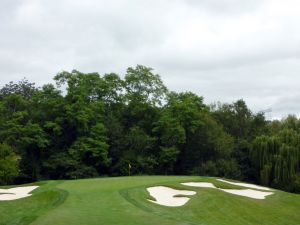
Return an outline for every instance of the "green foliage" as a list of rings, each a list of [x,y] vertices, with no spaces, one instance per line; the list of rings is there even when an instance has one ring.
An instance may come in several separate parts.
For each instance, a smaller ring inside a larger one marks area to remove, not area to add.
[[[206,162],[202,164],[201,164],[200,168],[195,167],[193,172],[198,175],[201,175],[199,174],[206,176],[210,175],[211,176],[217,176],[218,174],[218,169],[216,163],[217,162],[214,162],[210,160]]]
[[[18,158],[11,147],[6,144],[4,144],[0,143],[0,185],[3,185],[11,183],[13,180],[18,174],[19,173],[18,168]]]
[[[39,88],[25,79],[17,83],[11,82],[0,89],[0,143],[7,143],[19,157],[19,174],[15,180],[17,183],[28,182],[43,179],[74,179],[85,177],[112,175],[128,175],[128,164],[132,165],[131,174],[192,174],[221,176],[242,179],[291,191],[299,191],[300,156],[300,123],[296,116],[289,116],[281,121],[267,121],[262,113],[253,113],[242,99],[232,103],[219,104],[208,107],[203,101],[203,97],[190,92],[170,92],[163,83],[161,77],[148,67],[138,65],[134,67],[129,67],[123,77],[113,73],[101,75],[97,73],[83,73],[76,70],[59,72],[54,78],[56,85],[47,84]]]
[[[269,186],[270,184],[271,179],[272,165],[264,165],[261,171],[260,172],[260,177],[261,181],[260,183],[265,186]]]
[[[218,176],[223,177],[240,178],[241,176],[241,172],[239,166],[235,160],[233,159],[226,160],[222,159],[221,159],[214,161],[210,160],[203,163],[199,166],[198,167],[194,167],[193,172],[193,174],[197,175],[206,176]]]
[[[30,99],[35,93],[37,90],[34,83],[30,83],[29,81],[24,78],[24,79],[18,82],[19,83],[10,82],[2,87],[0,91],[0,96],[4,97],[6,96],[15,95],[13,96],[19,95],[26,99]]]
[[[87,136],[78,138],[69,150],[70,155],[77,161],[87,166],[94,167],[99,170],[106,167],[110,165],[110,160],[108,156],[108,150],[109,146],[106,142],[106,130],[103,124],[99,123],[92,127],[90,132]]]
[[[294,188],[290,186],[293,183],[297,173],[299,173],[300,157],[299,158],[300,150],[300,144],[299,140],[300,134],[294,130],[290,128],[288,128],[284,125],[282,130],[273,136],[262,136],[258,137],[253,141],[252,156],[252,160],[253,164],[259,172],[260,179],[262,184],[266,185],[270,185],[290,191]],[[286,124],[286,121],[283,121],[283,124]]]
[[[219,159],[216,164],[218,169],[218,176],[226,177],[230,177],[234,179],[240,179],[242,175],[241,176],[241,171],[240,166],[235,159],[223,160],[225,159]]]
[[[178,158],[179,152],[179,150],[174,146],[170,147],[161,147],[161,150],[159,154],[159,162],[161,167],[165,169],[165,173],[171,172],[171,174],[174,170],[174,165]]]
[[[162,81],[159,75],[152,73],[152,69],[144,66],[139,65],[135,68],[129,67],[125,76],[125,82],[126,98],[129,102],[133,101],[134,102],[146,102],[154,105],[157,104],[161,104],[166,94],[167,90]]]
[[[218,121],[223,124],[225,130],[233,136],[239,138],[239,139],[244,138],[250,137],[251,124],[254,120],[253,116],[251,112],[247,107],[246,103],[242,100],[239,100],[231,104],[220,104],[219,103],[218,108],[213,108],[213,115],[216,119]]]

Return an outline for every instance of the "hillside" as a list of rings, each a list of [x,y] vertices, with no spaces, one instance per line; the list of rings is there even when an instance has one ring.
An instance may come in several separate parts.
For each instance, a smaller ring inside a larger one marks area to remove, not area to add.
[[[219,190],[239,189],[244,190],[248,188],[220,181],[215,178],[207,177],[173,176],[142,176],[138,177],[125,177],[90,179],[66,181],[48,181],[29,184],[40,186],[34,191],[32,196],[12,201],[0,201],[0,225],[17,224],[45,225],[84,225],[94,225],[98,224],[113,225],[151,225],[155,224],[168,225],[198,224],[209,225],[250,225],[254,224],[265,225],[281,225],[285,224],[292,225],[298,225],[300,220],[300,195],[288,193],[277,190],[271,189],[272,194],[263,199],[256,199],[232,194]],[[148,192],[147,187],[163,186],[178,190],[193,191],[197,193],[189,197],[188,203],[178,207],[163,206],[149,201],[146,199],[155,200]],[[217,188],[194,187],[182,185],[183,182],[207,182]],[[12,187],[0,187],[5,190]],[[254,191],[260,191],[255,188],[250,188]]]

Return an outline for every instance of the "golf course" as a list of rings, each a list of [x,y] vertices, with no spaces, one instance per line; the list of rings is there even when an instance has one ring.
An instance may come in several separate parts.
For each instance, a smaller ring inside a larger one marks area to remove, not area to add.
[[[264,0],[260,1],[224,0],[179,0],[173,1],[105,0],[0,0],[0,225],[300,225],[300,25],[300,0]]]
[[[249,188],[232,183],[228,183],[212,177],[186,176],[134,176],[130,177],[101,178],[61,181],[44,181],[18,186],[19,187],[38,186],[29,196],[15,200],[7,201],[0,201],[0,225],[62,225],[66,224],[73,225],[94,225],[98,224],[113,225],[151,225],[155,224],[168,225],[251,225],[255,224],[264,225],[298,225],[300,221],[300,195],[272,189],[268,192],[271,194],[264,199],[256,199],[224,192],[219,190],[244,190]],[[192,195],[177,194],[174,199],[185,197],[189,198],[186,204],[176,207],[165,206],[155,203],[155,198],[151,196],[146,188],[160,186],[175,190],[184,190],[196,193]],[[196,187],[182,185],[186,182],[194,182],[190,184],[209,184],[215,188]],[[1,186],[0,190],[14,188],[17,186]],[[261,188],[254,186],[253,190]]]

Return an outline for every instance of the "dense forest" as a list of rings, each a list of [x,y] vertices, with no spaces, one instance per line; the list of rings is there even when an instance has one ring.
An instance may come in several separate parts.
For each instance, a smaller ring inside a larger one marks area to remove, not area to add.
[[[100,75],[96,73],[85,74],[75,70],[71,72],[62,72],[53,77],[57,85],[49,84],[39,87],[25,79],[18,82],[11,82],[1,87],[0,94],[0,185],[17,184],[46,179],[74,179],[103,176],[116,176],[146,174],[175,174],[219,176],[253,182],[293,192],[300,192],[300,121],[293,115],[281,120],[267,121],[263,113],[252,113],[242,99],[229,104],[205,105],[202,97],[190,92],[170,92],[163,83],[159,75],[153,73],[151,68],[139,65],[134,68],[128,68],[124,78],[114,73]]]

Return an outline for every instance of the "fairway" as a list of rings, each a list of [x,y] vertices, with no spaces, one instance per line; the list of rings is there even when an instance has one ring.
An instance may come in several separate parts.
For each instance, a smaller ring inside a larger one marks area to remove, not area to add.
[[[37,225],[96,225],[100,224],[109,225],[151,225],[155,224],[166,225],[258,225],[300,225],[300,195],[288,193],[272,189],[273,194],[262,200],[248,198],[227,193],[217,189],[186,186],[182,185],[183,182],[209,182],[218,188],[229,189],[244,189],[246,188],[219,181],[215,178],[209,177],[175,176],[137,176],[135,177],[124,177],[89,179],[66,181],[47,181],[30,184],[41,186],[32,192],[33,196],[13,201],[0,201],[0,225],[24,225],[28,224]],[[179,190],[196,191],[195,195],[189,196],[190,200],[185,205],[178,207],[168,207],[159,205],[149,201],[147,199],[153,200],[146,189],[153,186],[164,186]],[[12,188],[7,186],[2,188]]]

